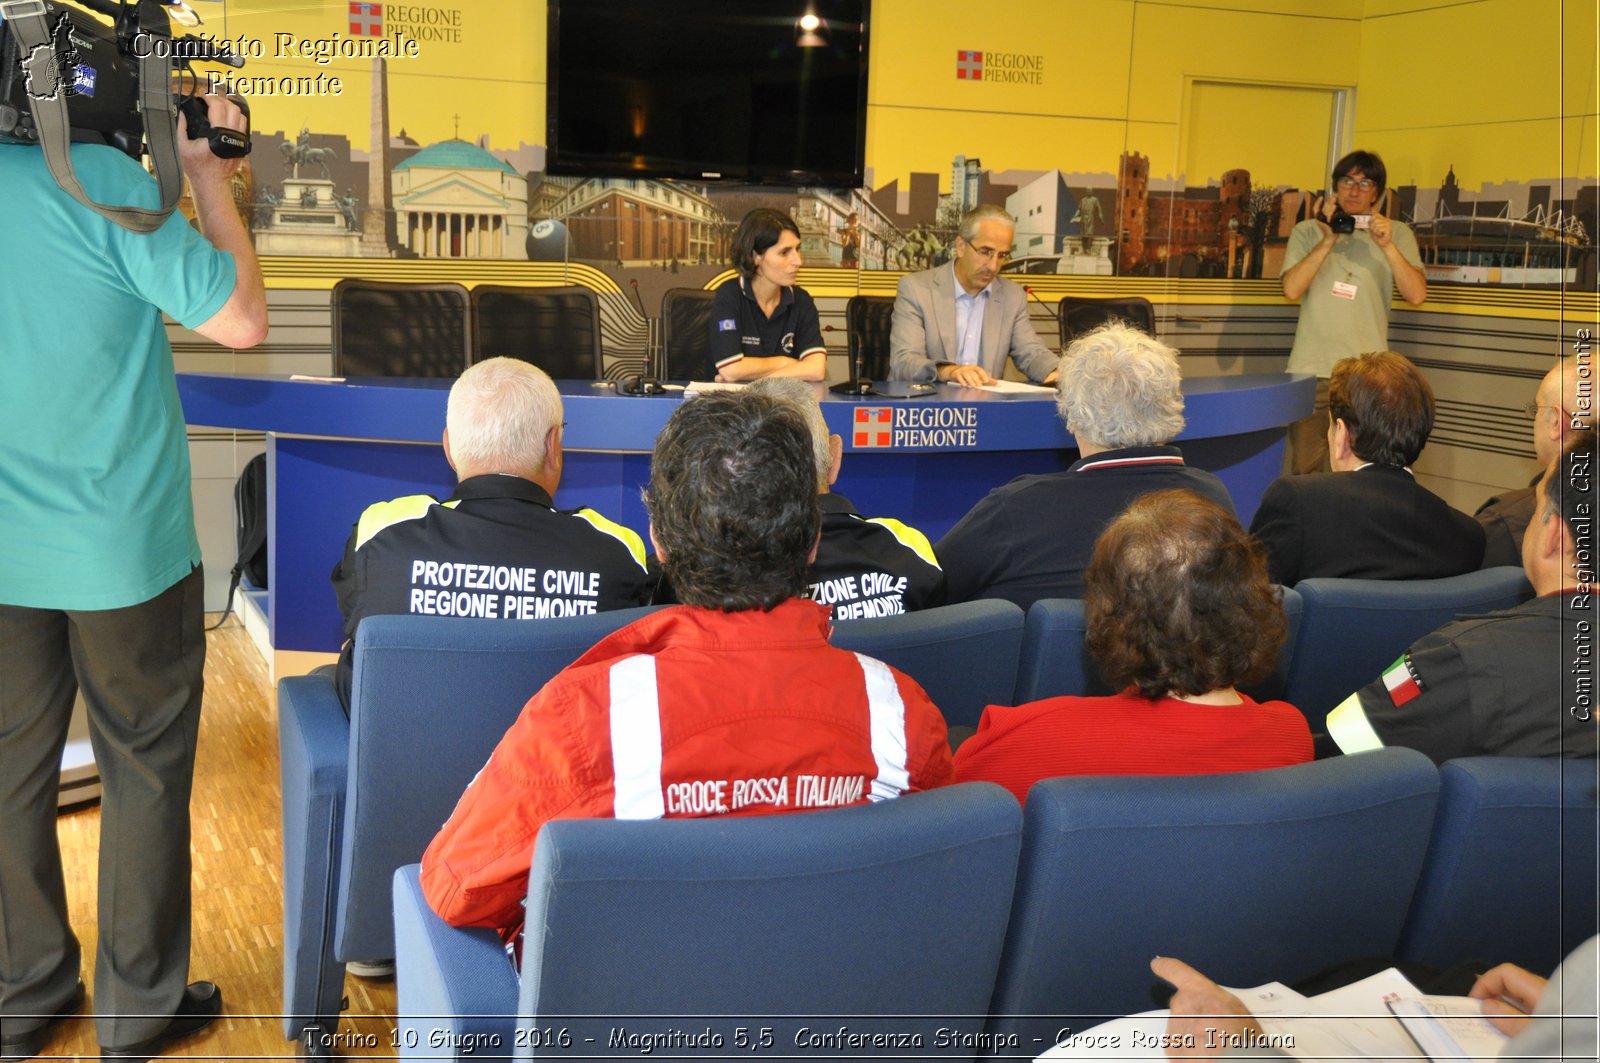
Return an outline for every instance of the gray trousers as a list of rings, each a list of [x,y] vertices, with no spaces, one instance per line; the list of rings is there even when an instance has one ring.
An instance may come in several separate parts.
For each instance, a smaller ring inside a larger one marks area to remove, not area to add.
[[[190,796],[203,685],[203,577],[198,565],[189,575],[149,601],[117,610],[65,611],[0,605],[0,1019],[9,1031],[36,1028],[71,994],[80,974],[81,949],[69,922],[56,822],[60,764],[76,692],[83,691],[103,791],[98,886],[98,941],[93,1001],[100,1044],[123,1047],[162,1031],[180,1002],[188,977],[190,938]]]

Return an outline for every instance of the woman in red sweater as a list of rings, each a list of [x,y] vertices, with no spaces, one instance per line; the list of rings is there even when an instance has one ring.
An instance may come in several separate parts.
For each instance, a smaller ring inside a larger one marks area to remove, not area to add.
[[[957,781],[988,780],[1006,787],[1022,802],[1034,781],[1055,776],[1193,774],[1254,770],[1310,761],[1313,757],[1311,736],[1304,715],[1284,702],[1257,703],[1235,687],[1260,680],[1271,670],[1287,630],[1277,593],[1268,580],[1263,552],[1228,511],[1190,491],[1169,490],[1148,494],[1132,503],[1099,537],[1086,576],[1087,647],[1105,678],[1123,693],[1101,697],[1061,696],[1014,707],[988,706],[974,735],[962,744],[954,757]]]

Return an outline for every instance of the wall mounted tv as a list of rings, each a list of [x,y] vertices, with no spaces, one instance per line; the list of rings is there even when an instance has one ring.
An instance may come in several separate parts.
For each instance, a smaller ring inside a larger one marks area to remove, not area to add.
[[[870,0],[549,0],[546,170],[555,175],[654,177],[798,186],[857,187],[863,185]]]

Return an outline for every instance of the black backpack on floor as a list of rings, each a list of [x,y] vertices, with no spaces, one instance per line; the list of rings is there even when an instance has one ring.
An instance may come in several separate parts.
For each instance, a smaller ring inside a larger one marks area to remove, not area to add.
[[[222,616],[211,628],[220,627],[232,610],[234,596],[243,576],[259,589],[267,589],[269,581],[267,539],[267,480],[265,455],[261,453],[247,462],[234,487],[237,560],[231,571],[226,603]]]

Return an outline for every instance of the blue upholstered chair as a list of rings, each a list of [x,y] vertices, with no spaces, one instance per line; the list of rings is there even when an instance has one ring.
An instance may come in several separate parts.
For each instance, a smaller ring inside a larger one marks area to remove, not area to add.
[[[329,675],[289,677],[279,682],[279,726],[284,835],[284,1017],[286,1037],[296,1038],[307,1025],[336,1029],[346,961],[386,959],[394,954],[390,879],[396,867],[418,860],[467,785],[531,695],[602,636],[651,610],[639,609],[531,623],[413,616],[376,616],[363,621],[356,637],[351,713],[347,720]]]
[[[654,821],[560,820],[545,824],[536,841],[529,885],[521,985],[493,930],[449,928],[426,906],[414,866],[401,869],[394,878],[398,990],[398,1034],[404,1058],[469,1060],[517,1048],[517,1058],[530,1058],[527,1042],[536,1035],[539,1056],[561,1054],[564,1029],[573,1055],[600,1054],[617,1027],[635,1034],[710,1028],[724,1037],[723,1046],[673,1046],[665,1055],[730,1057],[750,1050],[736,1043],[734,1029],[772,1029],[772,1042],[751,1054],[904,1057],[905,1048],[840,1050],[794,1042],[800,1027],[834,1036],[841,1025],[856,1032],[921,1033],[928,1042],[940,1025],[976,1041],[994,984],[1015,878],[1022,817],[1014,799],[996,785],[972,783],[858,807],[777,816]],[[974,1059],[976,1048],[938,1052],[940,1059]],[[444,1055],[429,1042],[467,1048]]]
[[[995,1035],[1015,1034],[1028,1052],[1043,1051],[1064,1025],[1074,1029],[1155,1006],[1148,963],[1157,954],[1182,958],[1224,985],[1247,986],[1278,980],[1290,983],[1352,956],[1393,954],[1421,866],[1437,795],[1438,773],[1427,758],[1414,750],[1394,748],[1266,771],[1206,776],[1057,778],[1037,783],[1028,796],[1017,891],[989,1027]]]
[[[1415,899],[1401,939],[1401,957],[1444,967],[1474,959],[1489,964],[1512,962],[1544,975],[1597,929],[1596,908],[1597,762],[1592,759],[1477,757],[1451,761],[1442,766],[1438,815]]]
[[[1498,567],[1441,579],[1402,581],[1360,580],[1314,578],[1300,581],[1295,588],[1304,600],[1304,612],[1284,697],[1306,714],[1314,732],[1326,730],[1325,716],[1350,694],[1376,679],[1412,642],[1463,614],[1479,614],[1512,607],[1531,596],[1532,591],[1521,568]]]
[[[1044,698],[1067,695],[1096,696],[1116,693],[1101,677],[1087,650],[1083,600],[1077,599],[1043,599],[1034,603],[1027,612],[1016,686],[1011,704],[1018,705]],[[1303,610],[1302,598],[1293,588],[1280,588],[1289,631],[1272,675],[1247,691],[1259,700],[1283,699]]]
[[[877,658],[911,676],[924,688],[951,726],[975,727],[986,704],[1007,703],[1015,686],[1025,615],[1015,604],[1000,600],[981,600],[881,618],[836,623],[830,640],[832,645]]]

